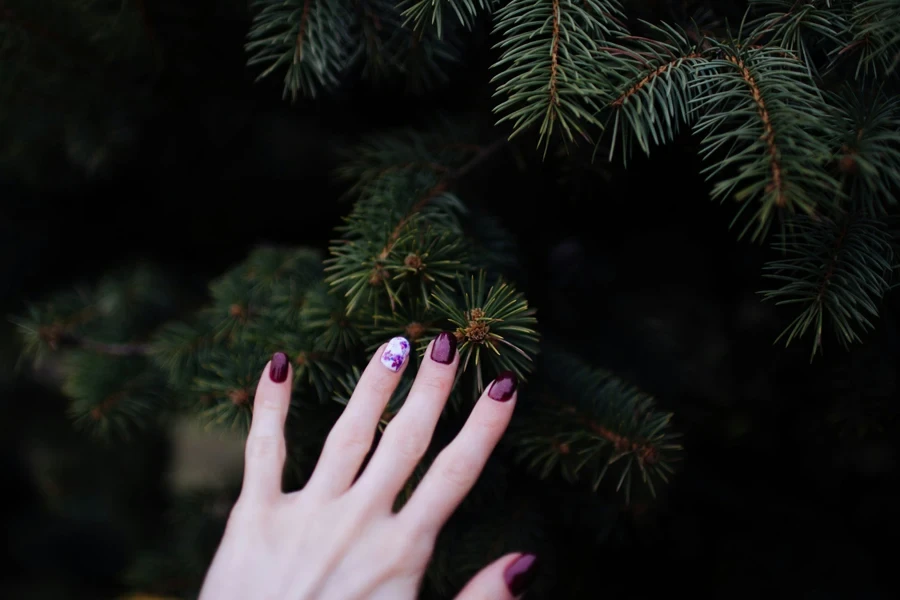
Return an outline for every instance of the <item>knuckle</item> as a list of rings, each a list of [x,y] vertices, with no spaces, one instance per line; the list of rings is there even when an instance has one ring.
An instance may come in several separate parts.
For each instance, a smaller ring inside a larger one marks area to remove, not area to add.
[[[233,530],[249,526],[258,519],[259,511],[252,505],[242,498],[239,498],[232,507],[226,523],[226,529]]]
[[[263,393],[254,398],[254,410],[275,411],[281,411],[283,404],[281,398],[277,394],[271,393]]]
[[[409,563],[409,559],[413,556],[410,545],[407,541],[400,539],[395,539],[380,546],[377,551],[377,555],[379,560],[385,567],[389,574],[396,576],[400,575]]]
[[[491,415],[489,416],[482,416],[473,423],[478,433],[493,438],[498,437],[506,428],[509,419],[504,415]]]
[[[452,380],[448,378],[439,376],[424,377],[420,383],[426,393],[439,394],[443,395],[449,393]]]
[[[439,470],[441,477],[452,485],[458,487],[467,487],[477,478],[480,471],[481,463],[477,458],[470,453],[464,452],[460,452],[455,454],[449,455],[442,460],[439,466]]]
[[[392,571],[399,574],[410,572],[419,572],[427,563],[432,554],[434,547],[434,536],[429,532],[419,532],[413,527],[403,527],[405,535],[392,535],[386,545],[379,548],[378,554],[385,564],[390,565]]]
[[[363,448],[368,449],[371,445],[374,435],[374,430],[361,420],[357,418],[350,418],[338,428],[333,431],[332,435],[336,446],[342,450],[349,450]]]
[[[391,446],[395,449],[398,454],[404,458],[416,460],[420,459],[424,454],[430,442],[430,436],[421,428],[414,426],[408,426],[404,428],[395,427],[393,431],[385,431],[385,437]],[[395,421],[393,424],[401,425],[403,424]],[[392,429],[389,425],[388,430]]]
[[[424,557],[428,559],[431,555],[435,547],[438,531],[432,522],[418,518],[406,518],[401,529],[403,535],[398,536],[405,538],[412,546],[412,550],[413,556]],[[401,512],[401,518],[403,518],[403,513]]]
[[[389,396],[392,393],[395,386],[394,380],[390,377],[384,375],[380,375],[375,378],[374,376],[367,386],[370,392],[379,397]]]
[[[252,436],[247,439],[245,447],[245,461],[252,462],[284,457],[286,451],[283,437],[279,436]]]

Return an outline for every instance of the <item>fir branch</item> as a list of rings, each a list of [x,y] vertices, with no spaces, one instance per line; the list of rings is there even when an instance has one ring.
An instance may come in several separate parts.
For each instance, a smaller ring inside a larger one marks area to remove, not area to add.
[[[714,43],[721,57],[698,66],[694,87],[707,91],[694,100],[700,115],[694,126],[695,132],[705,133],[702,152],[704,158],[716,162],[703,170],[708,178],[721,177],[712,190],[712,198],[722,200],[733,195],[742,205],[735,220],[753,204],[757,205],[756,214],[741,231],[743,236],[755,221],[754,239],[759,239],[766,233],[775,216],[798,212],[810,214],[831,205],[839,194],[839,183],[824,169],[833,154],[829,144],[831,133],[827,128],[828,107],[803,64],[777,47],[745,48],[737,43]]]
[[[359,41],[353,54],[353,62],[362,62],[362,76],[374,82],[385,78],[392,73],[402,71],[398,47],[398,34],[404,30],[401,14],[390,0],[354,0],[355,29],[359,30]]]
[[[843,17],[843,12],[834,9],[831,0],[754,0],[751,5],[751,9],[758,9],[761,15],[748,24],[750,45],[770,45],[783,48],[800,59],[812,73],[818,72],[817,65],[813,55],[813,49],[818,49],[822,43],[832,47],[840,46],[841,36],[848,26]]]
[[[866,0],[855,3],[848,19],[852,39],[848,44],[834,51],[833,55],[836,60],[854,54],[858,55],[856,77],[871,74],[875,76],[892,74],[900,59],[900,0]]]
[[[358,315],[350,315],[343,298],[338,295],[329,293],[329,288],[325,282],[321,282],[306,293],[304,305],[300,317],[300,329],[313,338],[314,350],[329,353],[347,354],[354,350],[361,341],[362,333],[365,323]]]
[[[66,350],[79,349],[112,356],[140,356],[150,353],[150,345],[144,342],[158,323],[171,315],[174,291],[159,271],[146,265],[139,265],[130,269],[109,274],[95,284],[68,292],[58,293],[42,303],[29,306],[27,315],[11,319],[18,326],[24,342],[24,353],[38,362],[51,353]]]
[[[611,66],[609,78],[613,85],[612,98],[609,104],[610,117],[613,121],[609,159],[613,158],[617,144],[621,144],[623,157],[627,162],[635,142],[645,154],[649,154],[650,145],[672,141],[681,123],[691,122],[693,115],[692,101],[698,90],[691,83],[696,65],[708,59],[702,51],[703,41],[695,42],[684,32],[665,25],[651,27],[662,40],[655,40],[633,36],[623,37],[621,42],[611,42],[600,49],[606,53],[605,61]]]
[[[428,27],[414,30],[406,26],[399,6],[391,0],[355,0],[355,13],[354,31],[359,29],[358,42],[351,56],[352,63],[363,62],[362,77],[376,83],[397,76],[404,78],[408,91],[419,92],[430,89],[447,80],[445,65],[459,61],[458,41],[454,39],[452,27],[445,29],[443,24],[440,37],[435,28]]]
[[[837,113],[834,120],[840,132],[842,142],[838,166],[845,181],[849,181],[848,190],[851,198],[859,210],[868,215],[887,215],[888,206],[896,205],[896,195],[900,189],[900,100],[879,90],[874,93],[859,93],[856,89],[846,86],[842,93],[830,96]]]
[[[352,16],[347,0],[253,0],[251,7],[257,11],[250,28],[246,50],[252,54],[247,64],[267,66],[257,79],[265,78],[280,68],[287,67],[284,82],[284,97],[294,100],[301,94],[315,97],[320,91],[333,89],[338,85],[339,77],[347,66],[352,41],[349,35]]]
[[[532,392],[540,402],[515,415],[508,438],[516,453],[516,457],[544,479],[557,470],[568,482],[586,481],[596,490],[612,468],[621,466],[615,488],[624,493],[626,502],[630,502],[632,485],[639,480],[655,495],[655,481],[668,482],[668,475],[674,472],[671,463],[678,461],[681,448],[675,441],[679,436],[670,430],[671,414],[658,411],[652,397],[604,370],[591,367],[572,355],[554,348],[545,348],[536,392]]]
[[[471,142],[477,138],[478,131],[468,119],[453,119],[440,116],[426,128],[406,128],[364,136],[360,142],[348,146],[340,152],[342,161],[336,172],[338,177],[352,184],[347,196],[354,199],[376,193],[382,184],[390,185],[395,175],[405,176],[424,171],[426,177],[441,177],[447,175],[470,159],[484,148]]]
[[[459,283],[463,297],[462,303],[446,290],[437,290],[434,294],[434,302],[438,314],[453,324],[460,354],[460,372],[465,373],[470,366],[474,369],[473,385],[475,398],[484,390],[484,384],[502,371],[513,371],[523,382],[533,367],[533,361],[538,352],[539,335],[534,328],[537,322],[534,309],[529,307],[526,299],[509,284],[500,280],[489,286],[485,271],[480,271],[477,278],[470,275],[468,283],[460,276]]]
[[[848,215],[838,220],[803,217],[793,223],[793,233],[780,235],[774,247],[789,257],[772,261],[765,266],[766,277],[781,282],[781,287],[761,292],[766,300],[774,300],[777,305],[798,305],[802,310],[775,341],[785,340],[786,346],[812,329],[814,338],[810,361],[822,350],[824,329],[828,322],[843,346],[860,341],[860,334],[873,328],[871,320],[878,316],[878,304],[890,288],[890,280],[895,267],[891,236],[887,227],[877,219]]]
[[[480,149],[471,160],[459,168],[446,174],[417,201],[395,227],[389,236],[386,244],[379,254],[379,258],[385,258],[395,247],[402,231],[416,215],[420,213],[433,199],[444,194],[453,183],[467,174],[489,158],[505,144],[504,140],[498,140],[493,143]]]
[[[184,389],[199,372],[201,358],[212,346],[214,342],[210,324],[199,318],[195,318],[191,323],[177,321],[166,324],[154,334],[150,347],[150,357],[158,367],[167,374],[171,387],[178,389]]]
[[[480,10],[486,11],[490,9],[490,0],[401,0],[397,6],[405,20],[404,26],[412,25],[415,30],[421,32],[430,27],[434,28],[439,39],[443,38],[443,29],[444,21],[449,13],[455,15],[457,22],[467,29],[471,30]]]
[[[343,233],[342,238],[334,241],[330,248],[331,257],[326,260],[326,282],[342,293],[346,299],[348,313],[352,314],[365,304],[376,306],[380,298],[388,300],[392,310],[404,304],[395,286],[394,277],[406,275],[411,267],[406,262],[411,248],[417,248],[415,255],[421,257],[426,248],[416,242],[459,230],[459,217],[466,210],[458,199],[447,191],[441,182],[422,190],[407,178],[398,178],[394,186],[385,188],[382,193],[358,201],[345,226],[340,229]],[[455,268],[445,269],[446,273],[438,273],[439,265],[433,265],[428,275],[442,278],[456,272]]]
[[[56,342],[62,347],[68,347],[84,349],[99,354],[111,356],[143,356],[149,354],[151,346],[146,343],[109,343],[85,338],[69,333],[63,333],[56,338]]]
[[[249,429],[255,393],[260,375],[271,354],[256,344],[246,343],[234,348],[219,345],[205,354],[201,362],[200,371],[191,386],[195,401],[194,407],[201,421],[208,427],[230,429],[246,434]]]
[[[510,139],[539,122],[538,146],[543,144],[545,155],[552,134],[557,126],[569,142],[584,134],[584,128],[589,125],[600,125],[595,115],[601,107],[597,100],[603,94],[605,74],[598,53],[598,41],[623,32],[615,18],[620,12],[617,0],[512,0],[498,10],[495,31],[503,37],[496,47],[504,52],[493,68],[499,71],[492,81],[502,80],[495,94],[506,97],[494,110],[502,116],[497,124],[510,121],[513,129]]]
[[[434,173],[403,173],[387,178],[367,196],[358,201],[345,226],[339,229],[343,234],[342,238],[333,242],[330,248],[331,256],[326,262],[326,281],[346,296],[348,313],[353,313],[362,305],[385,296],[392,312],[404,304],[397,284],[404,285],[413,274],[419,278],[418,296],[429,302],[433,290],[466,269],[466,246],[459,240],[451,237],[462,232],[459,220],[466,208],[449,190],[452,184],[485,161],[504,145],[506,141],[500,140],[479,150],[467,163],[441,177]]]
[[[367,352],[372,352],[376,349],[387,339],[398,336],[402,336],[408,339],[413,346],[417,346],[421,354],[429,342],[442,331],[442,320],[431,302],[426,302],[423,298],[410,297],[403,307],[399,307],[392,313],[373,315],[370,324],[366,329],[364,339]]]
[[[157,423],[165,405],[165,383],[142,357],[101,355],[94,352],[75,350],[64,357],[65,380],[61,391],[72,400],[68,411],[76,427],[102,438],[127,438],[135,432]]]

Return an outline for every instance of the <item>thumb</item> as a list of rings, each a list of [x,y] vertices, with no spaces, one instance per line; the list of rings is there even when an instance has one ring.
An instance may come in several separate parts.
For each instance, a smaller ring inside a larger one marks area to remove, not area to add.
[[[484,568],[472,578],[459,594],[455,600],[514,600],[522,597],[528,587],[534,580],[538,571],[539,562],[534,554],[513,553],[505,555]]]

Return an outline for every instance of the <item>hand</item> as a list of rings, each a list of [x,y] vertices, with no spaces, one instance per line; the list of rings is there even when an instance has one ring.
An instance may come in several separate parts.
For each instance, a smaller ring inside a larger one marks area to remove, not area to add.
[[[343,413],[328,436],[313,474],[302,491],[285,494],[280,488],[286,451],[283,430],[290,400],[292,375],[287,355],[276,353],[266,368],[256,391],[252,422],[245,449],[245,470],[242,490],[230,516],[223,539],[204,582],[199,600],[398,600],[415,598],[440,529],[471,489],[510,420],[516,400],[516,376],[504,372],[485,390],[456,439],[443,449],[402,510],[394,514],[393,502],[426,450],[452,386],[458,363],[455,337],[444,332],[429,345],[405,404],[390,422],[365,470],[356,477],[373,441],[377,424],[408,362],[409,342],[396,337],[377,351],[364,372]],[[517,598],[534,576],[537,559],[531,554],[508,554],[481,570],[461,592],[458,600]]]

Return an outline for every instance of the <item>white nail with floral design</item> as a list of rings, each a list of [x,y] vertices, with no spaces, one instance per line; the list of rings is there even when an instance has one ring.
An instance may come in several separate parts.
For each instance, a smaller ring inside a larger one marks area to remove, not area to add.
[[[410,344],[404,337],[395,337],[389,341],[380,359],[382,364],[389,369],[395,372],[399,371],[410,351]]]

